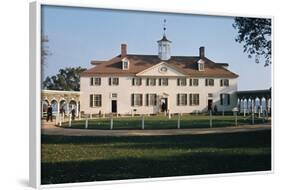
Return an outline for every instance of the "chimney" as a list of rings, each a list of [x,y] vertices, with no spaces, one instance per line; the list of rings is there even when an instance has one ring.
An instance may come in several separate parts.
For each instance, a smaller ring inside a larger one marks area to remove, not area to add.
[[[123,58],[127,56],[127,44],[121,44],[121,57]]]
[[[204,48],[203,46],[199,48],[199,54],[200,58],[204,58],[205,56],[205,46]]]

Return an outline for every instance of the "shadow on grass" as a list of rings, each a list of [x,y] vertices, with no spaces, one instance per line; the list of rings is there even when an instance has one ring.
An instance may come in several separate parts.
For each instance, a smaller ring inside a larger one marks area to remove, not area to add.
[[[117,159],[107,160],[63,162],[64,163],[42,163],[42,183],[46,184],[96,181],[113,180],[159,177],[186,176],[190,175],[211,174],[254,171],[265,171],[271,169],[271,158],[270,154],[260,155],[222,155],[214,153],[195,153],[197,154],[187,155],[183,154],[179,156],[168,157],[155,159],[135,158]]]
[[[271,169],[271,130],[264,131],[224,134],[191,135],[169,136],[118,137],[80,137],[58,136],[42,136],[42,144],[51,145],[61,144],[66,146],[69,144],[80,145],[82,149],[86,144],[102,145],[107,149],[109,144],[117,144],[112,148],[122,150],[124,148],[132,150],[141,148],[144,152],[151,148],[160,149],[184,150],[182,153],[173,155],[162,155],[133,157],[129,156],[117,158],[106,157],[103,159],[97,160],[69,161],[50,163],[42,162],[41,166],[42,176],[42,184],[47,184],[96,181],[128,179],[158,177],[185,176],[192,175],[225,173],[255,171],[265,171]],[[187,149],[196,150],[201,148],[211,148],[209,150],[188,152]],[[223,148],[219,152],[215,148]],[[239,148],[238,152],[233,150]],[[253,148],[255,152],[250,152]]]
[[[208,147],[222,147],[220,148],[229,147],[257,147],[261,145],[266,146],[270,146],[271,142],[271,130],[263,130],[265,131],[247,132],[228,133],[222,134],[212,134],[190,135],[152,136],[129,136],[125,137],[111,136],[73,136],[51,135],[41,135],[41,143],[44,144],[106,144],[123,143],[127,143],[127,146],[132,146],[129,144],[137,145],[141,145],[156,146],[160,145],[170,147],[168,146],[174,147],[173,146],[181,148],[184,146],[189,148]]]

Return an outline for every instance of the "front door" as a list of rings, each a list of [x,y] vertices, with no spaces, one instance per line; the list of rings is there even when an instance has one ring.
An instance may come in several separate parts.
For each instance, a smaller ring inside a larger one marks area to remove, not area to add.
[[[162,98],[161,101],[161,111],[164,112],[166,111],[167,113],[168,107],[168,98]]]
[[[112,109],[112,113],[117,113],[117,100],[112,100],[112,107],[111,105]]]
[[[209,99],[208,102],[208,111],[211,111],[212,109],[213,100],[211,99]]]

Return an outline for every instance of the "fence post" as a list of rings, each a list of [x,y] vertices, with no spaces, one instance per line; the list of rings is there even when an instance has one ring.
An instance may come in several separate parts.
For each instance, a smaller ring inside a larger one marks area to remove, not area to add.
[[[114,129],[113,128],[113,118],[111,114],[110,116],[110,130]]]
[[[71,127],[71,114],[69,114],[69,127]]]
[[[237,112],[235,110],[235,126],[237,126],[238,125],[237,120]]]
[[[62,122],[64,122],[65,114],[63,111],[62,116]]]
[[[144,116],[142,116],[142,128],[144,131]]]
[[[212,128],[212,111],[210,109],[209,114],[210,124],[210,128]]]
[[[88,126],[88,117],[86,117],[85,123],[85,127],[87,130]]]
[[[177,128],[180,129],[180,114],[178,114],[177,124]]]

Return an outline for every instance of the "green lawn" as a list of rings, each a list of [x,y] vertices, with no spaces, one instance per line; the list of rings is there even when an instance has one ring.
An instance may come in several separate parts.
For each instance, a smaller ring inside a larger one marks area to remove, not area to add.
[[[177,122],[178,116],[174,116],[170,119],[162,115],[160,116],[145,116],[145,120],[144,124],[146,129],[173,129],[177,128]],[[206,128],[210,127],[209,116],[199,115],[198,116],[194,115],[185,115],[181,117],[181,123],[180,128]],[[113,117],[114,123],[113,129],[141,129],[141,116],[136,116],[134,117]],[[212,127],[216,127],[235,126],[235,116],[212,116]],[[110,129],[110,118],[95,118],[97,119],[92,119],[88,121],[88,129]],[[251,117],[244,118],[243,116],[238,116],[238,125],[251,124]],[[85,120],[80,121],[76,120],[72,122],[72,128],[85,128]],[[263,120],[255,118],[255,123],[263,123]],[[64,122],[61,127],[68,127],[68,122]]]
[[[227,134],[185,135],[177,136],[148,136],[126,137],[80,137],[58,136],[42,136],[42,184],[97,181],[106,180],[112,180],[175,176],[224,173],[235,172],[258,171],[271,170],[271,130],[264,131]]]

